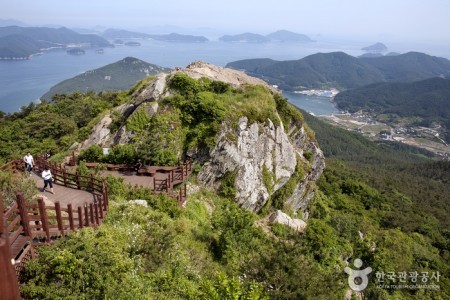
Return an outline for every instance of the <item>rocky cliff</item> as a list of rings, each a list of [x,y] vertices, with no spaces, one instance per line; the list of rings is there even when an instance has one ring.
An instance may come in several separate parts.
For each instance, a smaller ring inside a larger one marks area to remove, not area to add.
[[[237,118],[223,118],[213,146],[191,149],[189,154],[202,165],[197,179],[203,186],[220,190],[225,179],[231,182],[233,192],[236,200],[241,206],[253,211],[258,211],[266,205],[303,212],[303,217],[307,218],[307,206],[315,191],[315,183],[324,169],[324,157],[315,140],[313,135],[301,118],[300,113],[283,99],[278,90],[259,79],[251,77],[239,71],[219,67],[201,62],[196,62],[183,69],[177,68],[169,74],[160,74],[145,86],[135,91],[132,96],[133,102],[116,108],[115,115],[120,114],[122,118],[129,119],[140,111],[144,111],[149,117],[167,111],[161,108],[163,99],[175,94],[169,87],[168,82],[176,73],[183,73],[194,79],[207,78],[211,80],[225,82],[235,89],[244,88],[249,85],[263,85],[268,96],[273,103],[274,112],[264,119],[251,117],[258,107],[247,109],[247,115],[228,111],[228,115],[232,115]],[[94,129],[90,138],[83,143],[84,147],[94,144],[109,146],[133,142],[134,131],[127,128],[126,122],[115,132],[109,131],[110,116],[106,116]],[[281,103],[274,101],[275,97]]]

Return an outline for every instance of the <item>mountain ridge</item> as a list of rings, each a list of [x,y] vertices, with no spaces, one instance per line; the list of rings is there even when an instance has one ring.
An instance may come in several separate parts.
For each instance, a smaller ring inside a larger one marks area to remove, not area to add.
[[[291,91],[316,88],[334,88],[345,89],[359,87],[376,82],[397,81],[415,81],[439,76],[450,79],[450,61],[444,58],[440,58],[417,52],[409,52],[401,55],[364,58],[357,58],[341,52],[332,52],[330,53],[317,53],[298,60],[278,61],[266,59],[250,59],[231,62],[225,66],[236,69],[243,70],[254,76],[262,78],[284,90]]]
[[[71,44],[88,44],[91,46],[107,47],[111,45],[106,40],[99,36],[94,34],[80,34],[67,28],[63,27],[57,29],[45,27],[31,27],[7,26],[5,27],[0,27],[0,59],[28,59],[31,55],[36,54],[47,48],[54,47],[63,48]],[[24,37],[28,39],[28,43],[23,42]]]
[[[154,75],[160,72],[168,72],[170,69],[151,64],[133,57],[127,57],[121,60],[94,70],[90,70],[74,77],[63,81],[50,88],[51,89],[40,98],[49,101],[55,94],[68,94],[77,91],[82,92],[91,91],[98,92],[106,90],[124,90],[129,89],[134,86],[137,82],[151,75]]]

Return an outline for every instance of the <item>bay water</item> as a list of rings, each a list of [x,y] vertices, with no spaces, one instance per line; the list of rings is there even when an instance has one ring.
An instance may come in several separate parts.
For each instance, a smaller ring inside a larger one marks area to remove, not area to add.
[[[0,60],[0,111],[7,112],[14,112],[31,102],[35,102],[53,86],[62,81],[83,73],[118,61],[128,56],[137,58],[150,63],[169,68],[184,67],[194,61],[200,60],[224,67],[229,62],[243,59],[258,58],[270,58],[276,60],[296,60],[315,53],[342,51],[351,55],[357,56],[362,54],[361,48],[368,43],[317,42],[304,44],[298,43],[265,43],[261,44],[245,43],[228,43],[217,41],[211,41],[203,43],[174,43],[149,40],[138,40],[141,46],[136,47],[117,45],[113,48],[104,48],[103,54],[97,53],[96,49],[91,48],[85,49],[85,55],[70,55],[63,49],[55,49],[33,57],[28,60]],[[316,114],[328,114],[335,109],[327,97],[309,96],[290,93],[285,93],[286,97],[298,106]]]

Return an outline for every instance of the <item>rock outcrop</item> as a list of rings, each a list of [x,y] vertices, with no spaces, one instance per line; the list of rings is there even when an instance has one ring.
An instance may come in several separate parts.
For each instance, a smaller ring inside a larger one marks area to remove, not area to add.
[[[294,183],[290,180],[289,185],[294,187],[288,192],[287,198],[283,200],[284,205],[290,206],[294,211],[302,210],[304,219],[308,218],[307,206],[315,191],[315,183],[324,169],[324,157],[313,137],[308,134],[304,124],[294,123],[285,128],[279,114],[276,121],[268,119],[263,123],[257,122],[249,123],[248,117],[240,117],[237,126],[224,121],[217,137],[216,146],[208,152],[201,149],[192,155],[204,164],[198,176],[199,183],[207,187],[218,189],[221,181],[226,175],[232,173],[235,177],[236,200],[241,206],[253,211],[258,211],[266,204],[277,191],[283,188],[294,175],[296,179]],[[224,68],[201,62],[194,62],[184,69],[177,68],[170,74],[159,74],[146,86],[135,91],[132,96],[133,102],[116,108],[114,114],[119,115],[124,119],[130,118],[139,110],[144,109],[146,114],[153,115],[158,111],[158,102],[171,94],[167,86],[168,76],[180,72],[194,78],[206,77],[213,80],[225,82],[236,88],[249,84],[259,84],[264,86],[273,93],[280,93],[274,87],[259,79],[251,77],[240,71]],[[127,129],[125,124],[114,133],[110,133],[111,116],[107,115],[94,129],[89,139],[83,143],[82,149],[94,144],[105,146],[129,143],[135,133]],[[297,169],[300,164],[303,171],[299,175]],[[307,160],[305,152],[309,154]]]
[[[239,119],[237,132],[232,132],[233,130],[224,125],[222,130],[219,136],[217,146],[210,152],[210,160],[203,167],[201,171],[198,175],[198,180],[206,185],[217,188],[220,183],[220,179],[230,172],[237,171],[236,178],[237,201],[242,206],[253,211],[258,211],[266,203],[270,196],[268,189],[263,180],[263,169],[274,175],[274,192],[286,183],[294,171],[297,163],[296,152],[293,146],[290,142],[282,126],[276,127],[270,119],[267,126],[259,123],[248,124],[248,119],[243,117]],[[230,141],[226,138],[231,134],[237,134],[237,141]]]
[[[269,218],[269,222],[282,224],[290,227],[300,232],[304,232],[305,229],[307,225],[303,220],[299,219],[293,219],[288,215],[279,210],[278,210],[272,214]]]
[[[307,169],[303,177],[298,181],[292,194],[285,200],[285,204],[290,206],[294,211],[302,210],[304,219],[308,217],[307,206],[315,191],[314,184],[321,174],[325,166],[323,154],[316,144],[307,135],[303,127],[292,129],[297,131],[290,139],[282,124],[275,126],[272,121],[268,119],[268,125],[256,123],[248,124],[248,118],[244,117],[239,120],[239,125],[236,133],[225,125],[219,135],[217,145],[210,153],[210,158],[198,175],[198,180],[205,185],[218,190],[222,178],[232,172],[236,173],[235,183],[237,192],[236,199],[241,206],[256,212],[260,210],[274,193],[285,185],[294,173],[299,162]],[[312,155],[312,164],[303,157],[304,151],[309,151]],[[229,141],[230,133],[237,136],[236,141]],[[271,182],[273,186],[266,186]]]

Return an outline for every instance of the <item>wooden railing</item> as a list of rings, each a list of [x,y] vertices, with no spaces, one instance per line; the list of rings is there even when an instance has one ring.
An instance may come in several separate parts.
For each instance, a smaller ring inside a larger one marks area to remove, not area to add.
[[[26,262],[36,256],[34,246],[43,245],[51,243],[56,239],[65,236],[71,232],[86,227],[97,227],[103,222],[108,210],[108,191],[105,181],[97,179],[92,176],[83,176],[77,173],[70,173],[62,166],[48,161],[42,156],[37,156],[35,160],[34,170],[40,172],[47,166],[52,173],[54,181],[61,185],[71,188],[89,191],[94,195],[94,203],[86,203],[75,208],[69,203],[65,208],[61,206],[60,202],[56,202],[52,205],[46,205],[43,198],[26,201],[22,194],[18,194],[16,200],[7,210],[3,210],[3,199],[0,199],[2,205],[0,210],[1,220],[0,243],[5,243],[9,251],[1,251],[1,260],[5,259],[5,254],[11,266],[11,258],[14,263],[16,282],[24,269]],[[0,170],[25,171],[25,163],[20,160],[14,160],[0,167]]]
[[[186,180],[192,172],[192,162],[189,160],[177,167],[159,166],[143,166],[137,174],[146,175],[151,178],[153,186],[153,192],[156,194],[164,193],[176,199],[181,207],[184,205],[187,199],[186,188]],[[106,164],[106,168],[109,170],[135,171],[134,166],[132,165],[121,164],[117,165],[111,164]],[[101,163],[93,162],[87,162],[86,165],[89,168],[93,168],[99,166]],[[173,188],[177,185],[181,185],[180,190],[182,192],[174,193]],[[162,174],[162,176],[158,176],[158,174]],[[166,177],[162,179],[161,177]]]
[[[16,300],[20,299],[19,288],[17,277],[11,260],[11,255],[9,237],[9,233],[8,226],[4,217],[3,210],[4,212],[3,200],[0,194],[0,212],[2,212],[0,215],[0,281],[0,287],[1,295],[2,299],[9,299]]]
[[[9,299],[20,299],[18,284],[18,279],[25,267],[25,263],[36,256],[34,246],[52,243],[56,239],[65,236],[71,232],[86,227],[97,227],[102,224],[108,210],[108,191],[105,181],[97,179],[92,176],[83,176],[78,173],[70,173],[63,166],[47,161],[44,156],[37,156],[35,160],[34,171],[41,172],[46,166],[51,170],[54,182],[66,187],[85,190],[96,196],[93,203],[85,203],[81,206],[74,207],[70,204],[63,208],[59,201],[51,205],[46,205],[43,198],[39,198],[33,201],[26,201],[21,193],[17,195],[17,200],[5,211],[3,207],[3,200],[0,194],[0,266],[0,290],[7,292],[1,294]],[[187,199],[186,184],[186,179],[192,171],[192,163],[188,161],[173,170],[166,167],[155,167],[168,174],[166,179],[157,179],[153,176],[153,187],[155,193],[165,193],[170,196],[176,198],[180,207],[184,205]],[[21,160],[13,160],[0,167],[0,170],[25,171],[25,163]],[[177,193],[173,192],[173,186],[181,184]]]

